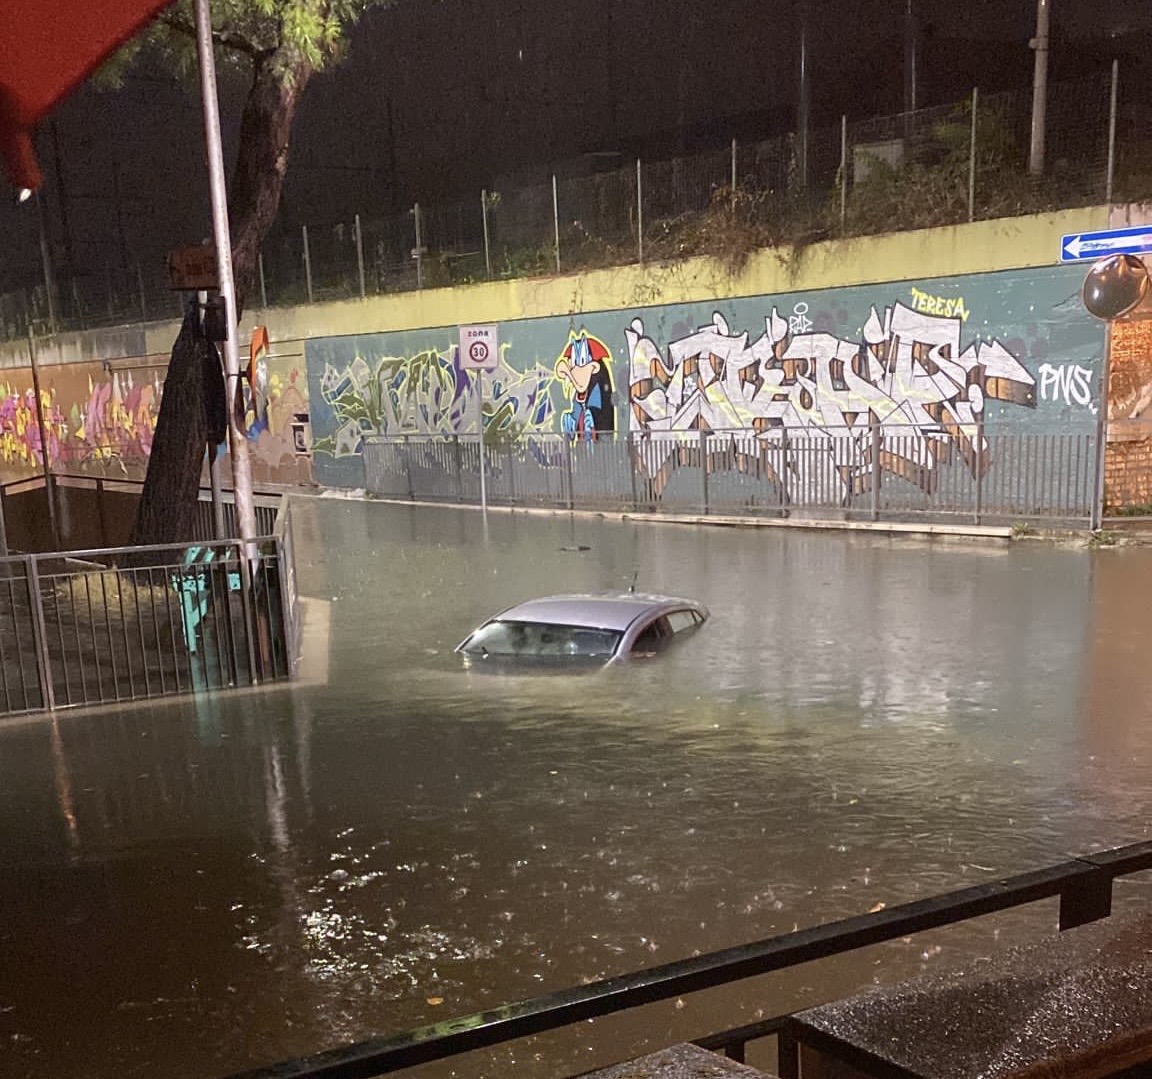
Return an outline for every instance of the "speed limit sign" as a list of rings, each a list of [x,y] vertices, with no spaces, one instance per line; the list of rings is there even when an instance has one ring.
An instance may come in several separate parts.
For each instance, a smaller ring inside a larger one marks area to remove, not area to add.
[[[497,325],[473,325],[459,327],[459,365],[461,369],[490,372],[497,370],[499,355]]]

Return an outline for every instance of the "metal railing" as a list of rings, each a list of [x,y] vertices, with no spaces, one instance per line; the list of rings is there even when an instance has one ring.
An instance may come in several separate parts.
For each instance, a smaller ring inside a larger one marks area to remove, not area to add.
[[[400,213],[382,213],[372,206],[350,207],[337,220],[278,221],[266,238],[250,307],[297,304],[704,254],[728,258],[762,247],[818,236],[862,235],[1144,198],[1152,191],[1152,146],[1130,112],[1137,95],[1124,93],[1115,73],[1049,85],[1047,112],[1048,169],[1042,178],[1028,174],[1031,91],[968,95],[950,104],[812,129],[802,140],[792,132],[664,160],[617,157],[614,168],[579,175],[576,163],[536,185],[474,192],[462,200],[432,205],[421,199]],[[156,318],[177,318],[181,312],[158,258],[152,266],[103,269],[68,278],[45,271],[45,283],[0,296],[0,340]]]
[[[257,540],[257,553],[246,574],[237,541],[212,541],[194,545],[127,547],[0,558],[0,715],[134,700],[248,685],[290,677],[296,636],[286,625],[286,613],[295,618],[295,598],[284,593],[295,581],[285,562],[292,548],[279,537]]]
[[[367,1079],[564,1027],[582,1021],[720,986],[1058,896],[1060,931],[1104,918],[1111,913],[1113,882],[1119,877],[1152,869],[1152,841],[1080,856],[1048,867],[926,899],[622,975],[383,1038],[373,1039],[238,1074],[230,1079]],[[790,1016],[782,1015],[697,1039],[695,1043],[742,1061],[747,1042],[780,1034]],[[791,1046],[780,1045],[782,1073],[788,1068]]]
[[[984,434],[981,426],[965,434],[936,429],[874,425],[870,428],[806,428],[626,434],[574,442],[559,434],[523,434],[516,441],[498,442],[487,434],[484,449],[485,492],[489,503],[574,509],[610,509],[640,512],[824,517],[879,520],[939,518],[984,523],[1034,520],[1091,522],[1098,502],[1099,440],[1097,434]],[[472,503],[480,502],[480,445],[477,435],[370,436],[363,444],[366,492],[377,497]]]

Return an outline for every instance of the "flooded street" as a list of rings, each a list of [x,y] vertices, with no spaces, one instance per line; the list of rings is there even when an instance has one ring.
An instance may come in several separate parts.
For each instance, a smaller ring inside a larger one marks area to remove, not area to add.
[[[500,513],[457,509],[301,499],[296,527],[300,585],[310,611],[306,685],[11,723],[0,728],[0,1071],[1,1079],[205,1079],[588,981],[1033,868],[1072,853],[1148,837],[1152,672],[1145,643],[1152,610],[1152,551],[940,543],[866,535],[712,528]],[[1048,906],[738,986],[425,1071],[430,1075],[497,1075],[556,1076],[844,993],[875,978],[892,979],[1049,929],[1055,908]],[[635,576],[638,589],[691,596],[711,608],[711,622],[662,658],[589,675],[504,677],[463,671],[451,650],[474,624],[512,602],[546,592],[627,587]],[[1142,885],[1121,882],[1121,898],[1148,896]]]

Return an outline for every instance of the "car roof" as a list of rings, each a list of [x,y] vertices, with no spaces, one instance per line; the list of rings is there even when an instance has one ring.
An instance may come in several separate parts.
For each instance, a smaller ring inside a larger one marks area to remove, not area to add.
[[[687,608],[708,614],[701,605],[691,600],[662,595],[619,591],[597,593],[556,595],[534,599],[515,605],[497,616],[498,620],[556,624],[621,631],[625,630],[641,617],[658,615],[673,610]]]

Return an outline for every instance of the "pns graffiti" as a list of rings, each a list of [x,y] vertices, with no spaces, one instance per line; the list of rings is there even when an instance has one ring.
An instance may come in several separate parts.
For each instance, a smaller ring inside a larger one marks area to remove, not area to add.
[[[1096,412],[1092,394],[1092,370],[1076,364],[1053,365],[1048,363],[1042,363],[1038,369],[1040,400],[1045,401],[1059,401],[1068,406],[1074,405],[1084,407]]]
[[[386,356],[370,361],[359,355],[341,369],[327,363],[320,384],[321,394],[337,419],[333,435],[315,441],[314,450],[340,457],[361,454],[364,437],[371,435],[441,435],[477,432],[479,423],[478,382],[454,363],[454,348],[447,344],[443,350],[429,349],[410,356]],[[547,429],[554,411],[549,392],[553,373],[538,363],[528,371],[517,371],[508,364],[503,347],[497,370],[483,378],[484,430],[514,437],[523,432]]]
[[[928,491],[934,489],[936,468],[958,451],[968,468],[988,467],[987,454],[977,453],[978,421],[988,399],[1035,407],[1035,379],[999,341],[961,343],[961,319],[924,315],[898,302],[881,313],[872,307],[859,341],[810,330],[811,322],[786,319],[774,308],[759,339],[731,332],[723,315],[716,313],[711,324],[669,344],[665,356],[637,318],[626,332],[630,361],[631,428],[664,445],[644,456],[657,495],[681,461],[680,432],[752,430],[761,444],[799,443],[820,451],[792,455],[787,487],[799,496],[821,484],[830,460],[844,494],[868,489],[877,470],[892,472]],[[739,469],[759,468],[758,456],[731,448],[723,455]],[[883,443],[878,456],[869,449],[877,426]]]

